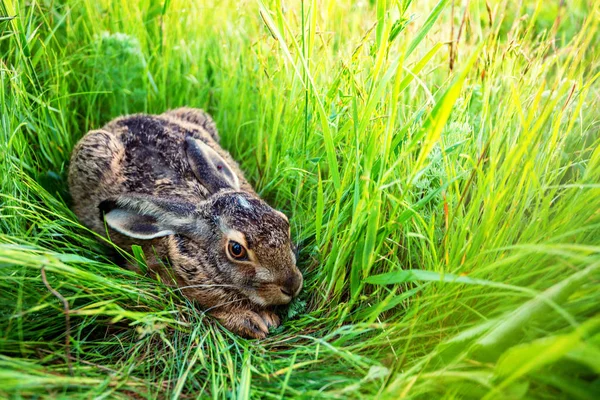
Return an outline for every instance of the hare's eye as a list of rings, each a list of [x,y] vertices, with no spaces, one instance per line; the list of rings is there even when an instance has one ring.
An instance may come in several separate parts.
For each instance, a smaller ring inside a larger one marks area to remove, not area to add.
[[[228,251],[231,256],[232,257],[237,260],[246,260],[247,258],[247,252],[244,246],[239,243],[235,241],[229,241],[228,246]]]

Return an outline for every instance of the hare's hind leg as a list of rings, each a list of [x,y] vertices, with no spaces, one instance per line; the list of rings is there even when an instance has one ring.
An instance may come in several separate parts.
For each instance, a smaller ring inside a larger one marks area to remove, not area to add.
[[[74,211],[84,225],[99,232],[103,232],[104,228],[99,217],[98,205],[101,201],[118,192],[124,180],[122,169],[122,165],[125,155],[125,149],[121,141],[108,131],[102,130],[89,131],[76,146],[71,157],[68,180],[70,192],[73,199]]]
[[[221,141],[214,121],[211,116],[202,109],[186,107],[182,107],[180,108],[174,109],[164,113],[164,115],[174,118],[197,125],[198,125],[208,132],[213,139],[218,143]]]

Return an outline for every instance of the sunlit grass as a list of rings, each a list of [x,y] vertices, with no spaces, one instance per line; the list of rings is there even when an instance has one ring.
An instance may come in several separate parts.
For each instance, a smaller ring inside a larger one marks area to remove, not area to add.
[[[594,398],[600,391],[600,53],[600,4],[596,1],[565,1],[562,7],[537,1],[456,2],[248,1],[195,2],[109,1],[19,2],[5,0],[0,6],[0,210],[0,397],[91,397],[340,398],[526,398]],[[204,108],[215,117],[225,147],[240,161],[248,177],[266,199],[291,217],[293,235],[299,244],[305,287],[298,301],[282,313],[285,324],[264,341],[248,341],[230,334],[175,291],[146,276],[135,275],[112,263],[118,250],[128,258],[133,249],[114,249],[81,226],[71,211],[66,176],[71,149],[83,134],[124,113],[157,112],[183,105]],[[42,268],[50,286],[68,301],[70,331],[67,336],[64,304],[43,284]]]

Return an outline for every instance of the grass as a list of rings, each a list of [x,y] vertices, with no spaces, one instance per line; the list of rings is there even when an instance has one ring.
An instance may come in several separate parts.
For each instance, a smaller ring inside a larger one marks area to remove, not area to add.
[[[205,2],[129,0],[3,1],[0,5],[0,208],[0,397],[69,398],[563,398],[592,399],[600,393],[600,36],[599,1],[405,1],[233,1]],[[270,203],[290,215],[306,283],[302,294],[284,316],[285,324],[264,341],[249,341],[233,336],[175,292],[147,276],[137,276],[112,264],[108,243],[101,243],[78,223],[70,208],[66,174],[71,148],[84,133],[124,113],[157,112],[183,105],[205,108],[215,116],[225,146],[242,165],[252,183]],[[68,331],[64,303],[46,287],[42,277],[68,304]]]

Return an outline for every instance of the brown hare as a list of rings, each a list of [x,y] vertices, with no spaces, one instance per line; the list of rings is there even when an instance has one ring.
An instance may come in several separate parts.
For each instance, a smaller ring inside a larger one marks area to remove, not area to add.
[[[150,269],[164,281],[178,286],[187,297],[196,301],[233,333],[252,338],[265,338],[270,327],[278,326],[280,322],[272,307],[290,302],[301,290],[303,279],[297,266],[288,218],[259,198],[229,153],[221,148],[214,120],[200,109],[181,108],[158,115],[130,115],[113,120],[101,129],[88,132],[76,146],[72,155],[69,173],[69,184],[74,203],[74,211],[84,225],[126,249],[135,243],[143,248]],[[129,263],[128,268],[138,270],[137,266]]]

